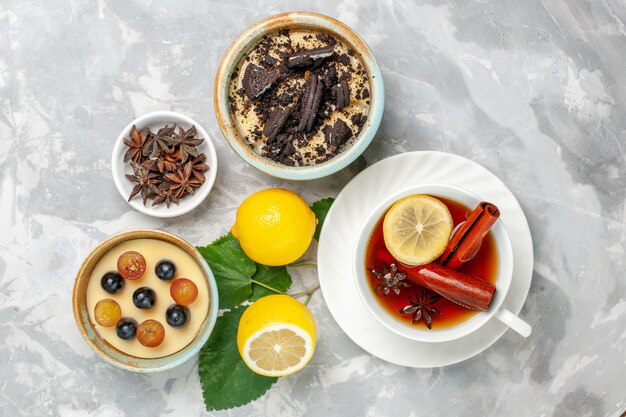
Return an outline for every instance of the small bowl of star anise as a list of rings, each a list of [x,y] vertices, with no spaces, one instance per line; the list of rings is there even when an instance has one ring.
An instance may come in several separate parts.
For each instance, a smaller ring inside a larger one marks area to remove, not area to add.
[[[114,146],[112,157],[112,173],[117,189],[133,208],[147,215],[164,218],[179,216],[193,210],[207,197],[215,181],[217,166],[216,152],[208,133],[196,121],[179,113],[168,111],[156,111],[139,117],[128,124],[120,134]]]

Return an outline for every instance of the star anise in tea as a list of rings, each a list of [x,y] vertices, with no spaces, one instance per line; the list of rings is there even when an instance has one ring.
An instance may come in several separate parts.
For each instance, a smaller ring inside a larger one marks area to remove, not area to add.
[[[432,316],[441,313],[434,305],[437,301],[441,299],[441,296],[433,293],[425,289],[417,290],[415,298],[409,297],[410,304],[404,307],[397,312],[400,314],[413,314],[412,322],[413,324],[418,323],[421,319],[425,323],[428,329],[432,329]]]
[[[141,163],[143,159],[143,154],[147,145],[149,144],[148,141],[149,132],[148,128],[144,128],[140,131],[138,131],[135,125],[133,125],[130,134],[130,138],[124,138],[123,141],[128,148],[124,155],[124,162],[128,162],[130,160],[135,163]]]
[[[180,157],[181,163],[185,163],[188,160],[189,156],[197,157],[199,154],[195,148],[205,141],[203,140],[205,139],[195,138],[196,132],[195,126],[193,126],[186,131],[181,127],[179,127],[178,133],[174,134],[172,143],[177,147],[180,152]]]
[[[380,271],[373,269],[371,271],[375,278],[382,281],[375,289],[376,293],[382,290],[385,296],[389,294],[392,290],[395,294],[399,295],[402,288],[406,288],[412,286],[406,281],[406,273],[399,271],[395,262],[388,266],[383,263]]]
[[[148,197],[153,194],[160,181],[158,174],[155,173],[143,166],[133,162],[132,164],[134,175],[126,174],[126,178],[130,180],[131,182],[136,183],[129,196],[128,201],[129,201],[140,192],[145,206]]]
[[[175,173],[169,173],[165,174],[165,179],[169,180],[172,184],[171,188],[175,194],[176,198],[180,198],[187,194],[193,194],[195,188],[199,187],[203,183],[196,178],[191,175],[191,164],[187,163],[181,171],[180,169]]]
[[[144,204],[151,198],[153,207],[164,203],[169,208],[172,203],[179,204],[179,199],[189,194],[193,194],[195,188],[200,187],[205,181],[204,172],[210,169],[206,162],[206,155],[197,151],[196,147],[205,141],[196,137],[196,129],[194,125],[188,130],[179,127],[176,133],[176,123],[166,125],[155,133],[150,131],[148,127],[139,130],[133,125],[130,135],[130,139],[125,138],[124,143],[128,148],[124,156],[124,162],[130,161],[134,174],[125,176],[135,184],[130,194],[129,201],[140,193]]]

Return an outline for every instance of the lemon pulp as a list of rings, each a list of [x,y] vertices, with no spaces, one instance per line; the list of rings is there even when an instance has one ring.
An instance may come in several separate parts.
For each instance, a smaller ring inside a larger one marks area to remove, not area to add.
[[[447,247],[453,227],[453,221],[447,206],[436,198],[426,195],[411,195],[401,199],[394,203],[385,216],[383,223],[383,234],[386,247],[397,260],[405,264],[415,266],[425,264],[433,261],[439,257]]]

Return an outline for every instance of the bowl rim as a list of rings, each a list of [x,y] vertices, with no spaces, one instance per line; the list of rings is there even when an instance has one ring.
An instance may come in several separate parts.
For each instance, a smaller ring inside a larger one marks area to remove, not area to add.
[[[158,218],[170,218],[180,216],[194,210],[206,199],[213,187],[216,179],[218,167],[217,154],[212,138],[202,125],[190,117],[174,111],[166,110],[159,110],[142,114],[127,124],[117,137],[112,151],[111,162],[111,169],[114,182],[119,193],[130,206],[141,213]],[[173,122],[188,125],[194,125],[198,133],[205,141],[199,146],[206,148],[202,150],[206,155],[209,169],[205,175],[206,179],[204,184],[197,188],[197,192],[180,200],[178,205],[173,205],[168,209],[164,205],[152,206],[148,203],[145,207],[142,202],[136,198],[129,201],[124,185],[128,181],[123,175],[128,172],[128,163],[123,161],[124,149],[123,139],[129,136],[132,126],[142,127],[146,125],[164,124]]]
[[[214,104],[216,117],[221,131],[230,147],[245,161],[267,174],[277,178],[292,180],[309,180],[321,178],[332,174],[344,168],[355,160],[369,145],[373,139],[381,122],[384,109],[384,85],[381,71],[372,51],[362,38],[348,26],[333,18],[322,14],[299,11],[293,11],[273,15],[255,23],[242,32],[228,48],[218,67],[214,85]],[[343,41],[357,53],[370,78],[370,108],[366,125],[352,144],[346,149],[326,162],[312,166],[294,167],[283,165],[257,154],[239,138],[238,130],[230,113],[228,98],[228,89],[232,73],[242,58],[258,41],[260,37],[285,27],[294,25],[329,32]]]
[[[93,248],[85,258],[78,271],[75,278],[72,293],[72,308],[75,321],[79,331],[83,338],[99,357],[116,367],[135,372],[146,373],[161,372],[183,364],[195,355],[207,341],[215,326],[218,313],[219,299],[215,277],[210,267],[194,246],[178,236],[164,231],[153,229],[136,229],[118,233],[109,237]],[[126,241],[144,238],[162,240],[179,247],[194,258],[203,271],[209,290],[210,302],[206,317],[201,325],[195,338],[187,345],[180,350],[164,357],[154,358],[139,358],[125,353],[115,348],[100,337],[93,327],[89,314],[83,307],[80,298],[85,296],[81,288],[86,289],[92,270],[102,257],[112,248]],[[110,350],[119,355],[125,362],[113,357],[97,344],[97,340]],[[147,367],[140,366],[142,363],[146,364],[151,363],[155,366]]]
[[[368,215],[366,220],[361,228],[353,249],[353,282],[364,304],[370,313],[382,324],[394,333],[406,338],[422,342],[444,342],[459,339],[477,330],[490,320],[500,308],[509,290],[512,279],[514,261],[510,239],[504,223],[500,219],[491,227],[498,253],[498,269],[496,283],[496,293],[489,309],[484,312],[480,311],[468,319],[457,325],[442,329],[425,330],[418,328],[413,328],[390,316],[374,298],[369,287],[364,265],[364,253],[375,224],[385,210],[389,208],[394,202],[403,197],[414,194],[424,194],[449,198],[466,205],[467,203],[446,195],[446,192],[461,194],[477,203],[485,200],[470,190],[450,184],[434,183],[410,185],[390,195],[379,203]]]

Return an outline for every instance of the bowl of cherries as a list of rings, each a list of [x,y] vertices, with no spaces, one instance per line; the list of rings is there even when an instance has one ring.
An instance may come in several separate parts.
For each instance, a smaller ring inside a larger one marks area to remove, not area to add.
[[[140,372],[153,372],[168,369],[181,364],[196,354],[209,337],[216,320],[218,303],[216,285],[212,271],[194,247],[179,237],[158,230],[135,230],[113,236],[100,244],[87,256],[76,277],[73,295],[73,306],[75,318],[80,332],[97,354],[105,360],[124,369]]]

